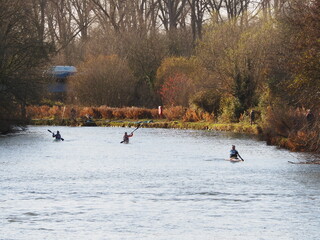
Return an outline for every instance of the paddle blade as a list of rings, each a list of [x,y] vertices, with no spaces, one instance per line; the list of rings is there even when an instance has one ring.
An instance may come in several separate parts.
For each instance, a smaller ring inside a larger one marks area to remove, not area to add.
[[[48,129],[48,132],[52,133],[52,131]]]
[[[131,134],[137,130],[137,128],[138,130],[141,125],[139,124],[138,125],[131,133]]]

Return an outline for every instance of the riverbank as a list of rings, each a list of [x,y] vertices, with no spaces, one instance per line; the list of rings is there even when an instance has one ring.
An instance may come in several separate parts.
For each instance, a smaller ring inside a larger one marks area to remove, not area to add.
[[[319,153],[319,148],[317,138],[317,123],[311,129],[305,121],[305,117],[302,113],[295,111],[290,111],[276,115],[268,113],[268,121],[259,117],[256,124],[250,125],[248,115],[243,115],[240,122],[236,123],[220,123],[221,119],[217,119],[213,114],[182,107],[174,107],[164,108],[162,114],[159,115],[158,109],[149,109],[132,107],[122,108],[111,108],[106,106],[94,107],[64,106],[44,106],[29,106],[27,109],[27,117],[31,119],[28,124],[35,125],[66,126],[90,126],[113,127],[136,127],[139,123],[143,123],[141,127],[148,128],[164,128],[183,129],[206,130],[224,131],[257,135],[269,145],[273,145],[293,151],[298,152],[308,152]],[[280,115],[282,121],[277,121]],[[296,123],[301,123],[298,127]]]
[[[197,122],[186,122],[179,120],[173,120],[171,121],[166,119],[140,120],[129,119],[123,120],[115,120],[101,119],[90,121],[79,119],[74,120],[68,119],[33,119],[29,121],[31,125],[38,125],[61,126],[78,126],[87,127],[93,126],[108,127],[134,127],[138,126],[145,128],[163,128],[184,129],[205,130],[226,131],[230,132],[252,134],[257,135],[262,134],[262,130],[260,126],[256,125],[252,125],[245,123],[215,123],[203,121]]]

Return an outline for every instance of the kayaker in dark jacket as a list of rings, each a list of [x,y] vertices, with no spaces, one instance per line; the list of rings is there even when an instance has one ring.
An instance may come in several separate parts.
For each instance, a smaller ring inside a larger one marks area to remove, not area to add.
[[[238,158],[239,153],[238,152],[235,148],[235,145],[232,145],[232,149],[230,151],[230,158]]]
[[[56,134],[54,132],[52,136],[53,137],[57,138],[55,139],[57,140],[61,140],[62,139],[60,134],[58,130]]]
[[[124,134],[122,143],[129,143],[129,138],[133,136],[133,134],[132,132],[129,136],[126,131],[125,134]]]

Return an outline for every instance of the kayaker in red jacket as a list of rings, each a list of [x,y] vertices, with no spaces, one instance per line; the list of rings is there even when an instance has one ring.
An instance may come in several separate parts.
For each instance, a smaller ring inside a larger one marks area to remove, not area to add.
[[[124,134],[122,143],[129,143],[129,138],[133,136],[133,134],[132,132],[129,136],[126,131],[125,134]]]

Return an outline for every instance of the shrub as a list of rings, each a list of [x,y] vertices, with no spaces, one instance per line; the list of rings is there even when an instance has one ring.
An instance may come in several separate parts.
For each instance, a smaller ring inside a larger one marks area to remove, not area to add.
[[[60,106],[52,106],[54,107],[50,108],[48,112],[49,112],[49,116],[51,116],[55,118],[55,119],[58,118],[62,118],[62,111]]]
[[[38,109],[40,109],[36,106],[27,106],[26,110],[27,114],[27,118],[31,118],[29,119],[35,118],[39,118],[39,113]]]
[[[73,119],[79,117],[80,109],[79,107],[75,106],[68,106],[66,109],[65,117]]]
[[[101,106],[98,108],[101,114],[102,118],[108,119],[112,119],[114,117],[112,108],[110,108],[106,106]]]
[[[81,109],[80,112],[80,117],[92,116],[94,115],[93,108],[91,107],[85,107]]]
[[[151,117],[154,119],[160,118],[160,116],[158,110],[159,109],[150,109]]]
[[[148,118],[152,118],[152,114],[151,114],[150,110],[142,108],[139,108],[133,107],[131,108],[126,108],[125,111],[126,118],[131,119],[139,119]]]
[[[183,121],[188,122],[195,122],[201,120],[201,116],[198,116],[202,114],[198,114],[196,110],[190,109],[188,109],[185,113],[182,119]]]
[[[114,107],[121,106],[129,106],[134,98],[136,82],[137,82],[133,74],[128,65],[127,61],[115,55],[111,56],[100,56],[90,59],[79,66],[79,74],[76,74],[70,78],[70,86],[71,92],[80,104],[95,106],[106,105]]]
[[[188,122],[195,122],[199,121],[204,120],[208,122],[210,122],[214,120],[214,114],[211,114],[202,110],[196,109],[188,109],[185,113],[185,114],[182,119],[183,121]]]
[[[282,107],[278,106],[273,108],[269,107],[268,110],[267,117],[264,126],[265,132],[274,136],[288,137],[293,134],[295,134],[299,131],[303,130],[306,126],[306,120],[304,111],[301,109],[295,109],[288,107]]]
[[[102,117],[102,115],[98,108],[92,108],[93,114],[92,116],[97,119],[101,119]]]
[[[175,106],[177,107],[164,108],[163,113],[165,117],[169,120],[171,120],[182,119],[185,114],[186,110],[186,108],[179,106]]]
[[[226,123],[235,122],[237,122],[238,121],[237,114],[240,108],[240,104],[237,98],[230,96],[232,97],[222,97],[220,104],[220,108],[221,114],[219,117],[219,121]]]
[[[212,112],[212,114],[206,112],[202,113],[202,114],[201,118],[206,121],[209,122],[214,121],[215,120],[215,116]]]
[[[49,117],[50,115],[49,113],[50,107],[46,105],[42,105],[44,106],[40,106],[39,113],[39,117],[43,118],[45,117]]]
[[[120,108],[116,108],[113,110],[113,114],[116,119],[125,119],[126,117],[125,110]]]
[[[269,107],[264,125],[264,132],[266,139],[268,143],[277,144],[281,144],[277,139],[286,139],[284,146],[297,151],[309,151],[320,152],[320,135],[319,137],[320,125],[319,120],[317,117],[311,126],[306,119],[306,110],[302,108],[295,109],[291,107],[285,106],[274,106],[273,108]]]
[[[170,78],[174,77],[175,75],[179,75],[183,74],[191,78],[194,78],[198,71],[200,66],[199,65],[195,58],[175,57],[168,57],[163,60],[160,67],[159,67],[157,71],[157,75],[156,79],[155,86],[158,89]]]
[[[217,116],[219,112],[221,99],[221,93],[215,90],[207,90],[205,91],[201,91],[195,94],[196,95],[191,98],[191,105],[192,105],[196,108],[209,113],[214,113],[215,116]]]
[[[159,92],[162,100],[165,105],[175,106],[179,105],[180,106],[188,106],[188,101],[190,93],[191,95],[192,90],[191,83],[190,84],[190,79],[188,79],[186,75],[182,74],[177,74],[173,76],[166,79]]]

